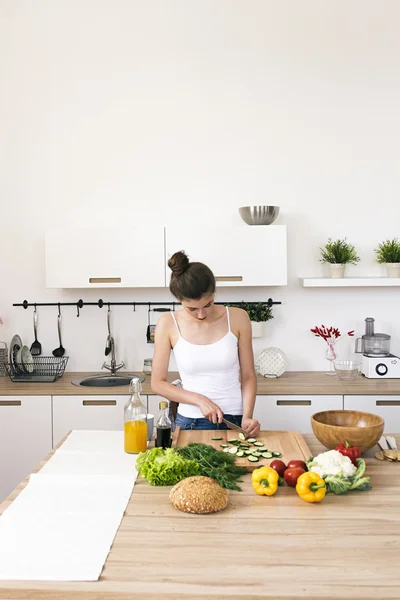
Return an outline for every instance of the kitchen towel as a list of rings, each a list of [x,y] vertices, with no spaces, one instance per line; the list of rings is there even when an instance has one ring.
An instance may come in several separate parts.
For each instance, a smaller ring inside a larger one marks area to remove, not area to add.
[[[97,436],[86,435],[82,432],[72,432],[65,442],[41,470],[31,476],[28,484],[0,517],[0,580],[96,581],[100,575],[133,489],[137,474],[135,467],[136,457],[121,450],[121,439],[120,432],[86,432]],[[70,438],[69,446],[70,450],[64,448]]]

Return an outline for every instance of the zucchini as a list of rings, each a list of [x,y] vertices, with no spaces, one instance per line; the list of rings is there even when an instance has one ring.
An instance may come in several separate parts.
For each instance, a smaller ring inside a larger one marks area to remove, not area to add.
[[[251,455],[257,457],[261,457],[262,455],[262,453],[257,451],[253,451]]]
[[[247,441],[249,443],[255,444],[253,443],[257,441],[256,439],[257,438],[248,438]]]
[[[245,440],[246,438],[245,436],[241,431],[238,435],[239,440]]]
[[[259,458],[253,455],[249,455],[251,456],[248,456],[248,461],[253,462],[258,462],[259,460]]]
[[[238,450],[236,454],[237,457],[243,457],[244,455],[244,451],[240,450]]]
[[[213,437],[210,439],[215,440],[221,440],[224,438],[220,437]]]
[[[225,447],[224,449],[223,447],[223,452],[230,452],[230,448],[229,447]]]
[[[238,448],[235,446],[234,446],[230,448],[229,447],[228,452],[232,454],[236,454],[238,452]]]
[[[268,459],[272,458],[273,456],[274,455],[270,452],[269,451],[265,452],[262,452],[262,457]]]
[[[246,455],[251,455],[253,451],[251,450],[245,450],[244,453]]]
[[[264,446],[264,443],[260,441],[256,441],[252,443],[254,444],[252,445],[257,446]]]
[[[279,458],[281,457],[281,453],[276,451],[273,451],[272,454],[274,457]]]
[[[236,445],[240,443],[237,439],[231,439],[227,440],[229,444]]]
[[[230,446],[227,444],[221,444],[219,445],[223,448],[227,448]]]

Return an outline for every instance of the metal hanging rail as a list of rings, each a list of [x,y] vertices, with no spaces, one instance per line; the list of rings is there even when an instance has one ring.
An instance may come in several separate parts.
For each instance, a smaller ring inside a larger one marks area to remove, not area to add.
[[[38,307],[51,306],[59,308],[63,306],[73,306],[77,308],[77,317],[80,316],[79,311],[85,306],[96,306],[100,308],[104,306],[132,306],[134,311],[136,310],[136,306],[144,306],[148,307],[148,310],[153,310],[156,312],[161,312],[171,310],[169,309],[152,309],[151,306],[172,306],[174,311],[175,306],[178,306],[182,303],[176,302],[137,302],[133,301],[127,302],[107,302],[100,299],[96,302],[85,302],[81,299],[76,302],[52,302],[48,303],[34,302],[29,302],[25,300],[21,303],[14,303],[13,307],[22,307],[26,309],[29,307]],[[282,302],[274,301],[270,298],[266,301],[247,301],[225,302],[214,302],[218,305],[230,305],[245,304],[260,303],[269,307],[280,304]]]

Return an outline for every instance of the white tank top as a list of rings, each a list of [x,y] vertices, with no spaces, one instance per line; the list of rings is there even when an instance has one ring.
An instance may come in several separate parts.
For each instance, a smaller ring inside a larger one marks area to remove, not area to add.
[[[209,344],[193,344],[184,339],[181,335],[174,313],[171,313],[178,332],[179,338],[173,350],[183,387],[185,390],[202,394],[219,406],[224,414],[239,415],[243,414],[243,408],[241,386],[239,377],[240,373],[238,350],[238,340],[231,330],[228,306],[226,308],[228,331],[219,341]],[[205,418],[198,406],[180,403],[178,409],[180,415],[191,418]]]

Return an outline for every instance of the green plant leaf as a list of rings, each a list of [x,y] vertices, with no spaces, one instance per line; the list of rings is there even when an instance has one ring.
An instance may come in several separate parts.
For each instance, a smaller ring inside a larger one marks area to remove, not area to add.
[[[340,240],[340,239],[332,241],[331,237],[323,248],[320,248],[321,256],[320,263],[341,264],[357,264],[360,259],[356,252],[355,247],[347,241],[347,239]]]
[[[395,238],[391,240],[386,240],[380,244],[379,243],[378,247],[374,250],[376,254],[376,259],[379,264],[392,263],[400,263],[400,239]]]
[[[265,322],[269,320],[274,318],[272,312],[272,308],[262,302],[252,303],[248,303],[242,302],[240,303],[229,303],[229,306],[243,309],[249,314],[250,321],[257,322]]]

